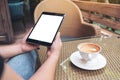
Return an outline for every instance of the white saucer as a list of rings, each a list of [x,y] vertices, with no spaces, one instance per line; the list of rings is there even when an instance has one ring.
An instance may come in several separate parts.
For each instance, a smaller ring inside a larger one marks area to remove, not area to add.
[[[105,66],[107,62],[105,58],[105,57],[100,54],[96,55],[98,56],[92,60],[88,61],[81,60],[83,59],[81,57],[79,51],[75,51],[77,52],[72,53],[70,57],[70,61],[76,66],[82,69],[89,70],[97,70],[102,68],[105,67]]]

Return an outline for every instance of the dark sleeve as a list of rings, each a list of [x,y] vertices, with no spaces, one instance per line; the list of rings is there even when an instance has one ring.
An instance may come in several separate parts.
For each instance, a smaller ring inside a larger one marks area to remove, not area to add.
[[[1,78],[4,67],[4,60],[0,55],[0,76]]]

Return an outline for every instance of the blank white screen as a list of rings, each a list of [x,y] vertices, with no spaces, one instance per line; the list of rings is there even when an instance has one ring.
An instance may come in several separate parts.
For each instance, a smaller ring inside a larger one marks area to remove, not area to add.
[[[60,24],[63,17],[64,16],[60,16],[48,15],[44,14],[42,15],[41,16],[41,17],[39,21],[38,21],[31,34],[29,37],[30,39],[34,39],[40,41],[49,42],[47,43],[52,43],[52,41]]]

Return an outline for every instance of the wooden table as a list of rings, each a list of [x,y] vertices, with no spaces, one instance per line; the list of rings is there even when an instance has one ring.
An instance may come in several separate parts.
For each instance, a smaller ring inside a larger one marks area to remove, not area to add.
[[[120,80],[120,38],[114,37],[114,36],[110,38],[95,38],[87,39],[77,40],[65,42],[63,42],[62,53],[59,61],[58,64],[56,71],[56,73],[55,80]],[[105,57],[107,61],[107,65],[103,68],[99,70],[90,71],[88,70],[84,70],[79,68],[75,66],[71,63],[69,58],[72,53],[76,51],[77,51],[77,46],[79,43],[83,43],[84,42],[91,42],[99,44],[102,48],[102,50],[101,54]],[[40,59],[42,63],[44,62],[46,58],[45,56],[46,48],[42,46],[41,47],[39,51],[38,51],[40,54]]]

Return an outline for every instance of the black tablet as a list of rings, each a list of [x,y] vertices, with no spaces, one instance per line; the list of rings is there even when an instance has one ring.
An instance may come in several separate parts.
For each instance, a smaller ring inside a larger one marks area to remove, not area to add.
[[[27,38],[26,41],[30,43],[43,45],[46,46],[51,46],[53,42],[60,27],[63,21],[64,17],[65,14],[61,13],[46,12],[42,12],[42,13],[34,26]]]

